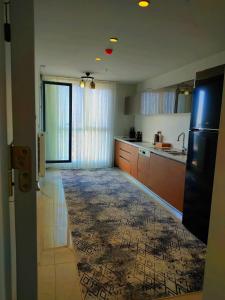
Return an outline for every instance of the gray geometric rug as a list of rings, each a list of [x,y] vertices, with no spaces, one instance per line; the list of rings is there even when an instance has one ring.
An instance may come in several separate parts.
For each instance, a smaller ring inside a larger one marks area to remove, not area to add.
[[[149,300],[178,295],[202,290],[206,250],[206,246],[186,230],[184,226],[165,209],[138,188],[116,169],[105,169],[103,170],[74,170],[62,171],[63,182],[69,217],[73,243],[78,260],[78,267],[81,287],[84,299],[131,300]]]

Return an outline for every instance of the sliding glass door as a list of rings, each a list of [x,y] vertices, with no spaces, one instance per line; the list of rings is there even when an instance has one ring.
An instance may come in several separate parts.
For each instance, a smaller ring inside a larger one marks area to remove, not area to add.
[[[44,112],[44,130],[46,134],[46,163],[68,163],[72,161],[72,97],[72,84],[55,82],[43,81],[43,96],[44,104],[43,102]]]

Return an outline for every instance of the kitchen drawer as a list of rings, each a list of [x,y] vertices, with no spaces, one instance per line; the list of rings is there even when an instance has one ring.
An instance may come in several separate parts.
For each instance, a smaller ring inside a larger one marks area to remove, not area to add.
[[[126,151],[121,148],[120,148],[119,152],[119,156],[125,159],[130,162],[131,160],[131,153],[130,153]]]
[[[137,178],[137,168],[138,152],[138,148],[134,146],[130,145],[127,144],[119,141],[115,141],[115,165],[120,168],[124,171],[127,172],[134,177]]]
[[[135,150],[133,150],[137,147],[128,144],[126,143],[120,142],[119,146],[121,150],[125,151],[131,154],[134,153]]]
[[[126,172],[130,174],[131,172],[131,167],[130,162],[122,157],[120,157],[119,162],[119,167],[121,170]]]

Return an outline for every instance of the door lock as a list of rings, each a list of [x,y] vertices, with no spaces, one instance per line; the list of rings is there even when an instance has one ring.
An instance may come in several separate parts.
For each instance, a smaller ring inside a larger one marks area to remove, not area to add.
[[[12,144],[11,146],[10,144],[10,157],[9,178],[9,194],[12,195],[13,187],[14,183],[13,182],[12,169],[18,170],[18,178],[19,190],[23,192],[28,192],[31,190],[32,186],[32,177],[31,150],[29,147],[25,146],[16,146]]]

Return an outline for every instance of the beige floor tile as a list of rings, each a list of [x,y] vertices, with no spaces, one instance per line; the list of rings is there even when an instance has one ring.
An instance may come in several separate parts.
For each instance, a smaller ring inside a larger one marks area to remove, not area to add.
[[[171,300],[201,300],[203,299],[201,291],[200,293],[192,293],[182,296],[173,297],[171,298],[172,297],[168,298],[164,298],[161,300],[168,300],[166,299]]]
[[[60,247],[68,246],[67,245],[67,237],[68,231],[67,227],[62,227],[56,226],[54,230],[54,246],[55,248]]]
[[[69,263],[65,264],[60,264],[56,265],[56,300],[80,300],[82,299],[81,294],[79,283],[79,278],[77,277],[75,268],[73,263]]]
[[[55,267],[54,265],[52,266],[39,266],[38,271],[38,300],[55,300]]]
[[[53,227],[48,227],[46,226],[45,230],[43,232],[43,248],[40,250],[45,250],[50,249],[55,247],[55,241],[54,236],[55,238],[55,231],[54,233],[55,228]]]
[[[40,260],[39,262],[40,266],[44,266],[53,265],[55,264],[55,256],[54,249],[51,249],[47,250],[41,251],[40,256]]]
[[[64,248],[66,247],[62,248],[59,248],[54,250],[55,254],[55,264],[71,263],[70,262],[75,266],[75,257],[72,251],[68,248]],[[75,270],[75,267],[74,268]]]
[[[67,239],[68,229],[67,212],[60,172],[56,171],[48,171],[45,178],[41,180],[41,191],[38,196],[37,208],[38,228],[38,259],[39,263],[38,272],[38,289],[39,295],[38,300],[82,300],[79,285],[79,279],[76,266],[74,251],[67,247]]]

